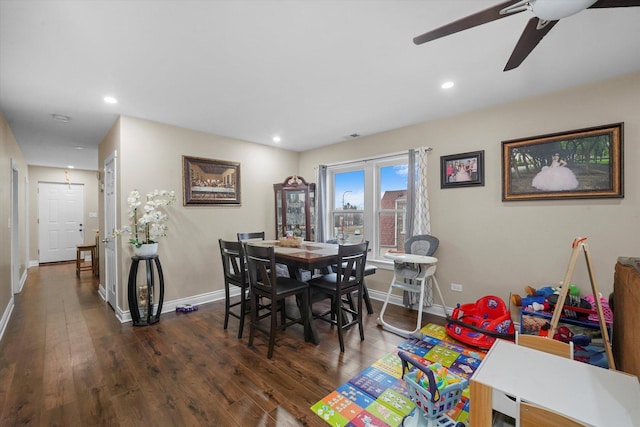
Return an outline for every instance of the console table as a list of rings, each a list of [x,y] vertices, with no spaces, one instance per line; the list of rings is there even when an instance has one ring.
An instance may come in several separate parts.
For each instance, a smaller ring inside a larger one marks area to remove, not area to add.
[[[491,427],[493,409],[515,418],[518,427],[519,423],[516,403],[510,397],[540,406],[570,417],[587,425],[601,427],[630,427],[637,426],[640,419],[640,384],[635,376],[590,365],[514,344],[498,338],[470,380],[470,424],[474,427]]]
[[[162,269],[158,255],[151,255],[149,256],[133,256],[128,279],[128,301],[133,324],[135,326],[147,326],[158,322],[161,315],[164,295],[164,281]],[[144,261],[146,268],[146,282],[141,284],[137,284],[138,268],[140,261]],[[155,290],[154,275],[154,265],[159,281],[159,292],[156,309],[154,311],[154,300]]]

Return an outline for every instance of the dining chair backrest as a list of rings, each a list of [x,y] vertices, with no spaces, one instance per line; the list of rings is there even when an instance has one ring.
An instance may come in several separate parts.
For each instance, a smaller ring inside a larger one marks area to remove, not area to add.
[[[245,264],[245,260],[243,254],[243,250],[242,243],[237,241],[226,241],[222,239],[219,239],[219,244],[221,253],[221,257],[223,265],[224,277],[233,283],[236,282],[240,284],[247,283]]]
[[[359,244],[339,245],[338,252],[339,260],[337,266],[339,266],[336,280],[342,287],[353,286],[357,285],[362,282],[364,275],[364,269],[366,262],[369,241],[364,242]]]
[[[405,241],[405,253],[426,256],[432,256],[436,251],[439,245],[439,239],[433,236],[424,234],[422,235],[416,235],[411,237]]]
[[[244,243],[244,246],[248,267],[249,282],[252,289],[256,289],[259,291],[275,295],[276,280],[275,253],[273,246],[265,247],[252,245],[249,243]]]
[[[574,346],[572,340],[568,343],[542,336],[516,333],[516,344],[519,345],[570,359],[574,359]]]
[[[242,242],[250,240],[265,240],[265,233],[266,232],[263,231],[259,232],[238,232],[237,235],[237,239]]]

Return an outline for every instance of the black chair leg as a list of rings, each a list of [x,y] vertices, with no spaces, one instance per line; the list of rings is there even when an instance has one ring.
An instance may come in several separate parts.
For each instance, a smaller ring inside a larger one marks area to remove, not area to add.
[[[280,302],[272,302],[271,307],[270,332],[268,348],[268,353],[267,355],[268,359],[272,359],[273,351],[275,344],[275,337],[277,329],[277,313],[278,309],[277,308]]]
[[[338,338],[339,336],[339,342],[341,353],[344,353],[345,349],[344,345],[343,328],[344,323],[345,319],[344,318],[344,314],[342,308],[342,304],[340,295],[336,295],[336,303],[337,311],[336,315]]]
[[[257,319],[258,317],[258,300],[257,296],[253,295],[251,297],[251,313],[250,330],[250,334],[248,344],[249,348],[253,346],[253,341],[255,333]]]
[[[246,307],[247,299],[246,294],[244,290],[241,290],[241,296],[240,294],[241,300],[240,305],[239,328],[238,335],[238,339],[242,339],[244,325],[246,314]],[[225,325],[226,327],[226,322]]]
[[[225,311],[224,326],[224,330],[226,330],[228,326],[228,322],[230,313],[230,293],[228,285],[226,283],[225,288]]]
[[[369,294],[368,290],[363,278],[363,298],[366,305],[368,315],[369,314],[370,315],[374,313]]]
[[[364,334],[363,315],[362,310],[363,306],[364,294],[364,288],[363,290],[362,295],[358,295],[357,310],[357,318],[359,329],[359,330],[361,341],[364,341]],[[362,284],[363,286],[364,287],[364,284]]]

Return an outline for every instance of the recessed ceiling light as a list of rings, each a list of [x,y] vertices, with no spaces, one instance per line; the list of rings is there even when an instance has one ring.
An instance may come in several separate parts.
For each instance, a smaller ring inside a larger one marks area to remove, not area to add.
[[[111,96],[107,96],[103,98],[106,103],[112,104],[116,104],[118,102],[117,99]]]
[[[273,137],[273,142],[277,143],[281,142],[281,138],[280,137],[276,135],[276,136]]]
[[[51,114],[52,119],[60,122],[64,122],[65,123],[70,121],[71,119],[71,117],[66,115],[54,113],[55,114]]]
[[[441,88],[445,89],[449,89],[453,87],[454,86],[454,82],[450,81],[446,81],[448,82],[444,82],[441,86]]]
[[[81,146],[75,146],[74,149],[78,150],[82,150],[85,148]]]
[[[70,165],[66,167],[69,169],[74,169],[74,166],[72,165]]]

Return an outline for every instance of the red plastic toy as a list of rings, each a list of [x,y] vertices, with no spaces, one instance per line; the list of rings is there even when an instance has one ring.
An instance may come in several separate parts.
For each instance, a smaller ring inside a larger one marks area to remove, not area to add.
[[[446,331],[448,335],[466,344],[482,349],[487,349],[491,347],[497,338],[515,340],[515,330],[511,315],[504,301],[498,297],[489,295],[481,298],[474,303],[459,305],[453,310],[452,314],[447,320]]]

